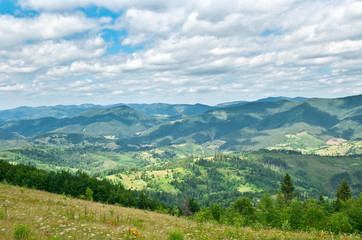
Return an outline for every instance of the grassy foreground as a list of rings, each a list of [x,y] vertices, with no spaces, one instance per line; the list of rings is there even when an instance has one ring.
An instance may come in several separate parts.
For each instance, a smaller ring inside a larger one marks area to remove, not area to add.
[[[176,239],[358,239],[357,236],[340,235],[335,236],[322,232],[315,233],[297,232],[291,232],[272,229],[254,230],[250,228],[238,228],[209,223],[197,223],[191,220],[158,213],[86,201],[40,191],[0,184],[0,239],[84,239]]]

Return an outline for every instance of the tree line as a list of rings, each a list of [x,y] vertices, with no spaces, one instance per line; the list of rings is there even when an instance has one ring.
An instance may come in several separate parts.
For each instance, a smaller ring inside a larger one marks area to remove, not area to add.
[[[183,213],[187,215],[192,216],[194,220],[201,222],[216,222],[224,224],[233,225],[238,227],[243,226],[248,226],[266,228],[279,228],[283,230],[319,230],[330,231],[336,233],[362,233],[362,192],[358,199],[351,198],[351,192],[347,181],[343,179],[336,193],[336,200],[332,201],[327,201],[320,195],[319,199],[310,198],[302,201],[297,199],[294,186],[290,177],[287,173],[281,182],[279,192],[275,198],[268,194],[264,194],[258,203],[254,204],[246,197],[239,198],[228,207],[223,207],[216,203],[211,203],[209,207],[203,206],[200,208],[193,198],[188,200],[183,207]]]
[[[127,207],[134,207],[142,209],[170,211],[169,207],[157,200],[152,199],[142,192],[138,192],[125,189],[122,185],[111,183],[105,179],[101,180],[95,177],[91,177],[85,173],[79,171],[74,174],[64,170],[58,172],[41,170],[34,167],[21,164],[13,165],[5,161],[0,159],[0,182],[7,183],[14,185],[46,191],[59,194],[63,194],[83,199],[112,204],[118,204]]]

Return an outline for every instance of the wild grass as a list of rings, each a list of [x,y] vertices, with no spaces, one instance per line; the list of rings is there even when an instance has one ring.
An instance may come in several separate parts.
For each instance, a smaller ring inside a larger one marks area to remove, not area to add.
[[[31,230],[29,225],[19,225],[14,228],[14,230],[13,235],[14,239],[19,240],[25,240],[30,239],[31,235]]]
[[[191,220],[153,212],[97,203],[44,192],[0,184],[0,204],[4,213],[4,217],[0,219],[0,239],[28,239],[32,240],[53,239],[93,239],[97,240],[110,239],[213,239],[359,239],[358,236],[348,235],[333,235],[323,232],[293,232],[274,229],[246,228],[239,228],[210,223],[197,223]]]

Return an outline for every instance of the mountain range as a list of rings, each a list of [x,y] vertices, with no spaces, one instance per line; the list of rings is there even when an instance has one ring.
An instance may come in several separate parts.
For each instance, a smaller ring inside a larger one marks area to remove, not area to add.
[[[121,103],[109,105],[82,104],[80,105],[64,105],[48,106],[32,107],[24,106],[12,109],[4,110],[0,110],[0,125],[4,122],[16,121],[43,118],[48,117],[61,118],[72,117],[88,110],[97,109],[108,109],[124,105],[132,108],[146,115],[158,115],[181,116],[197,115],[205,112],[209,110],[213,110],[219,108],[240,106],[249,103],[248,101],[238,101],[234,102],[221,103],[215,106],[210,106],[202,104],[177,104],[157,103],[147,104]],[[284,100],[299,102],[302,102],[308,99],[299,97],[295,98],[279,97],[271,97],[269,98],[260,99],[255,102],[272,102]]]
[[[296,134],[304,131],[324,141],[334,138],[342,138],[348,140],[362,139],[361,123],[362,119],[362,95],[332,99],[314,98],[309,99],[301,98],[288,98],[282,97],[262,99],[254,102],[233,102],[210,106],[199,104],[192,105],[186,104],[128,104],[128,106],[120,104],[105,106],[87,104],[75,106],[61,106],[32,108],[24,107],[10,110],[0,111],[0,139],[4,140],[25,138],[29,138],[48,133],[73,133],[121,139],[136,145],[158,146],[191,142],[204,145],[212,149],[234,151],[257,149],[285,142],[287,134]]]
[[[336,99],[319,99],[315,98],[302,102],[293,102],[285,100],[274,102],[256,102],[230,108],[223,108],[209,111],[197,116],[193,116],[170,122],[166,122],[149,129],[133,140],[144,144],[151,143],[160,145],[177,143],[192,142],[224,150],[250,150],[267,147],[271,145],[286,141],[286,134],[294,134],[305,131],[325,141],[335,137],[351,140],[362,138],[362,130],[360,125],[362,118],[361,107],[362,99],[362,95]]]

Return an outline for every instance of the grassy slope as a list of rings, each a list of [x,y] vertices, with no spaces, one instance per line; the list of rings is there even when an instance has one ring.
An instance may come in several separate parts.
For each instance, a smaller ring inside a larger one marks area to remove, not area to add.
[[[33,146],[21,147],[10,149],[0,150],[0,157],[10,162],[26,164],[31,164],[41,169],[50,170],[69,169],[73,171],[81,170],[87,173],[91,174],[112,169],[136,167],[140,167],[154,163],[167,161],[170,159],[176,159],[191,156],[200,156],[213,154],[213,151],[204,147],[191,143],[162,147],[155,149],[131,152],[113,151],[113,148],[119,147],[111,141],[108,144],[107,142],[90,145],[68,145],[69,147],[60,148],[55,145],[51,146],[41,146],[37,145]]]
[[[124,168],[147,165],[147,161],[140,158],[134,157],[132,153],[121,153],[113,152],[110,150],[106,150],[75,148],[38,147],[23,147],[13,149],[0,151],[0,157],[10,162],[26,164],[31,164],[39,168],[47,170],[57,170],[62,169],[75,171],[81,170],[87,173],[94,173],[111,169]]]
[[[349,236],[333,236],[323,233],[287,232],[273,229],[256,231],[249,228],[237,228],[215,224],[207,223],[200,224],[186,219],[163,214],[85,201],[39,191],[21,188],[0,184],[0,203],[1,211],[6,212],[0,219],[0,239],[13,239],[13,228],[21,224],[25,224],[30,226],[31,230],[31,239],[37,240],[44,239],[145,239],[168,239],[169,233],[177,231],[182,233],[185,239],[333,239],[357,239],[357,237]]]
[[[317,198],[320,194],[334,198],[336,190],[336,182],[340,183],[341,179],[334,179],[342,174],[347,174],[351,179],[352,193],[357,194],[361,189],[361,182],[356,174],[362,170],[362,165],[358,156],[347,156],[343,157],[331,156],[305,155],[292,153],[274,152],[249,152],[247,153],[238,153],[224,154],[223,161],[211,159],[214,157],[208,157],[210,165],[199,164],[200,159],[182,159],[142,169],[124,171],[107,177],[115,182],[120,182],[128,188],[153,192],[166,192],[172,194],[178,194],[177,198],[173,200],[172,204],[179,204],[178,200],[187,196],[195,197],[201,204],[210,204],[210,199],[227,205],[242,194],[246,194],[250,197],[257,198],[266,192],[276,194],[281,179],[287,172],[291,175],[296,188],[302,196],[312,196]],[[234,155],[241,158],[236,162],[231,160]],[[222,198],[223,194],[231,194],[226,198]],[[220,175],[219,179],[214,179],[215,174]],[[313,145],[319,145],[320,141],[315,141]],[[197,175],[194,166],[200,171]],[[310,138],[306,134],[304,138]],[[220,198],[215,199],[218,195]]]
[[[345,139],[337,138],[332,138],[325,142],[318,138],[305,131],[295,135],[291,134],[285,134],[286,139],[285,143],[275,145],[267,148],[270,149],[287,150],[291,150],[301,152],[307,154],[314,154],[326,156],[342,156],[347,155],[362,154],[362,141],[346,141]]]

